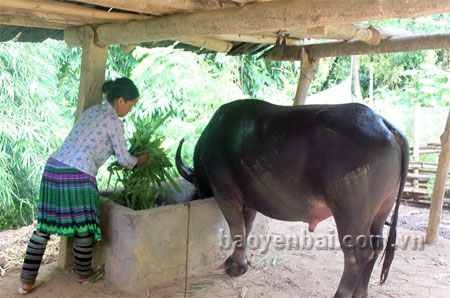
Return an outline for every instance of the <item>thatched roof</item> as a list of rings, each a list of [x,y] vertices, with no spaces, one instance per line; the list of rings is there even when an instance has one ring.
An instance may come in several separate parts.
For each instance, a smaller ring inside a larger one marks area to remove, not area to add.
[[[96,42],[103,45],[112,44],[134,45],[139,44],[149,47],[174,45],[188,50],[199,51],[219,51],[234,55],[245,53],[251,54],[258,53],[279,42],[292,46],[302,45],[306,39],[344,40],[357,39],[376,44],[379,40],[399,33],[358,25],[365,21],[392,18],[408,18],[450,11],[450,0],[385,0],[377,1],[355,0],[326,1],[320,0],[285,1],[281,0],[105,0],[1,0],[0,5],[0,41],[13,40],[27,42],[40,42],[48,38],[61,40],[65,39],[74,46],[78,41],[73,39],[74,34],[64,34],[65,30],[90,25],[96,30]]]

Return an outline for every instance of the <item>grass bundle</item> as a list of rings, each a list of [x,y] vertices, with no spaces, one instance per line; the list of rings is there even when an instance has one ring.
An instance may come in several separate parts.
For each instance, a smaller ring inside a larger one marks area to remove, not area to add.
[[[136,130],[129,142],[131,146],[129,152],[135,156],[146,153],[148,154],[148,159],[146,165],[137,165],[131,169],[125,168],[116,161],[107,168],[110,173],[108,184],[108,189],[113,175],[118,176],[114,188],[116,191],[118,183],[122,184],[124,189],[119,193],[115,192],[112,198],[115,202],[135,210],[142,210],[157,207],[156,199],[160,196],[165,196],[165,191],[163,185],[164,182],[169,182],[177,189],[179,189],[172,177],[173,173],[172,166],[165,151],[161,146],[164,140],[163,137],[155,133],[156,129],[170,116],[170,112],[156,124],[144,120],[136,122]]]

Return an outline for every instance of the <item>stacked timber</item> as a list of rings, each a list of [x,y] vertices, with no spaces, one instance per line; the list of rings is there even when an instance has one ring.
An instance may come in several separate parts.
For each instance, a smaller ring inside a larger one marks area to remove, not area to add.
[[[406,185],[404,189],[403,200],[411,202],[426,204],[431,204],[431,197],[434,180],[437,170],[437,163],[411,161],[409,164],[409,168]],[[435,154],[440,153],[441,148],[439,144],[429,144],[419,149],[420,155],[427,154]],[[450,208],[450,187],[446,187],[444,198],[444,205],[449,206]],[[412,155],[412,147],[410,152]]]

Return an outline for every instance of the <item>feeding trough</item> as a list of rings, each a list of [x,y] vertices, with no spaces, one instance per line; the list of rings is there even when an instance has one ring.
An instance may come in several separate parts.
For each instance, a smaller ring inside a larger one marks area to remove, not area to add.
[[[181,194],[171,191],[166,192],[170,202],[174,200],[180,203],[146,210],[136,211],[102,198],[100,202],[102,241],[96,245],[94,253],[94,264],[106,263],[105,279],[112,283],[126,293],[135,294],[143,293],[150,289],[168,286],[177,286],[184,287],[186,277],[192,277],[214,273],[223,272],[224,268],[219,268],[223,263],[232,250],[221,247],[220,236],[229,235],[229,228],[214,198],[184,202],[189,200],[195,190],[191,185],[183,180],[177,182],[182,190]],[[267,231],[267,218],[259,214],[255,220],[253,235],[265,235]]]

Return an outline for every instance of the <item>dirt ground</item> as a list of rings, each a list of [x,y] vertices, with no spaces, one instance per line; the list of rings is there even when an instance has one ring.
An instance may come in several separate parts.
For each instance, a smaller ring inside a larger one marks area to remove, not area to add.
[[[343,255],[339,247],[331,249],[333,240],[337,241],[335,225],[331,218],[319,224],[312,236],[314,240],[329,239],[328,249],[319,249],[324,246],[317,245],[312,249],[292,246],[288,249],[277,249],[273,244],[265,255],[252,250],[252,266],[246,274],[237,278],[229,278],[223,272],[223,268],[218,268],[215,274],[188,280],[187,297],[211,298],[228,297],[248,298],[265,297],[290,298],[295,297],[332,297],[338,285],[343,269]],[[400,215],[397,242],[400,248],[396,252],[386,284],[382,286],[378,285],[381,267],[378,261],[370,282],[369,297],[421,297],[448,298],[450,291],[450,210],[444,210],[438,243],[434,246],[414,247],[416,243],[411,240],[425,238],[423,232],[427,225],[428,209],[402,205],[400,209]],[[155,290],[136,296],[126,295],[104,280],[94,284],[84,285],[77,284],[69,270],[56,269],[57,239],[53,237],[39,274],[45,283],[27,296],[30,297],[184,297],[184,286]],[[26,244],[33,227],[29,226],[16,231],[7,231],[0,233],[0,265],[2,275],[0,279],[0,297],[18,297],[17,292],[19,285],[18,275]],[[269,235],[273,237],[277,235],[298,235],[308,227],[304,223],[270,220]],[[409,245],[404,245],[409,238]],[[389,231],[386,226],[385,235]]]

